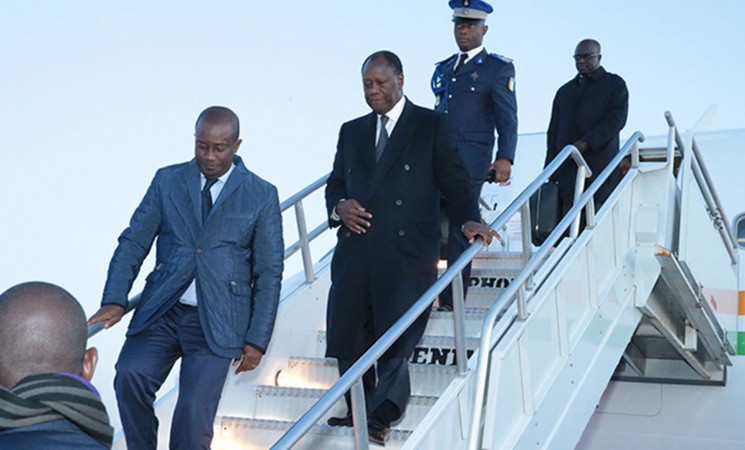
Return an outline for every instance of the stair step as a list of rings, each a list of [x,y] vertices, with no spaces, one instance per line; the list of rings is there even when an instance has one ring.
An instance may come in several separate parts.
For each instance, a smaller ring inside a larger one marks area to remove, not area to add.
[[[481,289],[494,290],[506,288],[520,272],[521,268],[508,269],[504,269],[489,267],[480,267],[482,268],[473,267],[470,274],[469,288],[476,289]],[[446,268],[439,268],[438,277],[445,273]]]
[[[486,251],[477,253],[472,262],[472,268],[480,268],[484,267],[500,269],[517,269],[523,266],[523,257],[521,252]]]
[[[410,362],[416,364],[427,364],[443,366],[450,366],[456,364],[455,355],[455,341],[453,336],[443,335],[427,335],[425,334],[415,348]],[[469,359],[474,350],[478,348],[481,339],[474,337],[466,337],[466,346]],[[321,331],[318,334],[318,341],[320,349],[319,354],[323,354],[326,346],[326,339],[325,332]]]
[[[448,312],[432,311],[425,331],[425,335],[453,335],[454,331],[453,312]],[[476,308],[467,306],[465,313],[465,329],[467,337],[477,338],[480,337],[484,319],[488,310],[485,308]]]
[[[294,423],[289,421],[266,420],[227,416],[217,418],[216,423],[220,428],[216,431],[213,445],[213,449],[268,449],[283,435],[287,432]],[[314,425],[306,436],[293,446],[293,450],[354,450],[353,427],[331,427],[324,423]],[[400,448],[412,433],[412,431],[393,428],[384,449],[388,450]],[[370,448],[380,448],[372,443]]]
[[[466,303],[467,307],[488,309],[512,282],[513,279],[520,273],[520,269],[473,268],[471,274],[466,299]],[[444,273],[444,269],[440,269],[440,275]]]
[[[316,389],[289,387],[278,387],[261,385],[255,388],[255,406],[253,417],[265,420],[286,421],[296,421],[326,393],[326,389]],[[436,396],[411,395],[405,414],[400,422],[395,425],[397,429],[413,430],[437,400]],[[340,398],[324,416],[321,423],[325,423],[330,416],[344,416],[347,411],[343,398]]]
[[[435,335],[425,336],[420,341],[414,351],[410,361],[415,364],[422,364],[452,366],[456,364],[455,353],[455,342],[453,336],[439,336]],[[480,342],[478,338],[469,338],[466,338],[466,347],[469,358],[478,347]]]
[[[336,359],[330,358],[315,358],[293,357],[288,360],[287,368],[279,372],[277,376],[277,384],[281,387],[310,387],[320,389],[329,389],[339,378]],[[455,366],[446,366],[409,363],[409,370],[411,377],[412,395],[438,396],[456,376],[457,370]]]
[[[493,291],[498,290],[502,290],[509,286],[513,279],[520,273],[520,269],[514,269],[474,268],[471,272],[469,287],[469,290],[480,290],[480,289]]]

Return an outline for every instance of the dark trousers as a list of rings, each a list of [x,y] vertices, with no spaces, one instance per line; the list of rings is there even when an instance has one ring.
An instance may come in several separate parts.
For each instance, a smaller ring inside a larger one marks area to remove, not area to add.
[[[451,267],[458,258],[470,245],[461,231],[462,223],[456,223],[450,218],[448,218],[449,222],[448,230],[447,253],[447,261],[448,267]],[[452,285],[448,285],[441,293],[439,297],[439,306],[446,305],[452,307],[453,303]],[[464,299],[470,282],[471,262],[465,266],[462,272],[463,288]]]
[[[411,393],[411,389],[407,358],[392,358],[390,359],[382,359],[377,362],[375,367],[367,371],[363,377],[363,383],[367,408],[369,419],[374,419],[386,426],[399,419],[405,410],[407,402]],[[339,359],[338,363],[340,375],[343,375],[354,364],[354,360]],[[348,392],[345,396],[348,409],[351,413],[351,404]]]
[[[443,206],[441,211],[442,217],[448,221],[448,230],[447,237],[446,256],[448,267],[451,267],[464,251],[471,245],[461,230],[462,222],[454,219]],[[453,306],[452,285],[448,285],[439,295],[439,305]],[[470,283],[471,263],[465,266],[462,272],[463,288],[464,300]],[[472,180],[473,188],[473,194],[478,199],[480,195],[483,185],[484,180]]]
[[[411,393],[410,375],[408,369],[408,358],[397,357],[393,358],[384,356],[362,376],[368,418],[387,426],[400,418],[404,412]],[[370,308],[362,325],[360,326],[354,347],[358,357],[364,354],[376,341],[372,319],[372,312]],[[357,358],[353,359],[338,359],[338,368],[341,376],[356,362]],[[351,403],[349,391],[344,396],[350,413],[351,411]]]
[[[202,329],[197,308],[183,305],[177,303],[144,332],[127,338],[117,361],[114,385],[120,414],[128,448],[140,450],[156,449],[158,423],[153,406],[155,395],[178,358],[182,359],[179,380],[179,396],[172,420],[170,442],[170,449],[210,449],[213,433],[213,423],[231,359],[215,355],[209,348]]]

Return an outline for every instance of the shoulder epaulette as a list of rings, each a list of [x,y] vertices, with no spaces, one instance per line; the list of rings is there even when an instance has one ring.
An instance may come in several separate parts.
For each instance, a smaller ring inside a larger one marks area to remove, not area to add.
[[[458,54],[454,54],[441,61],[435,63],[436,66],[447,63],[453,61],[454,61]]]
[[[513,61],[513,59],[494,53],[490,53],[489,56],[499,60],[506,63],[512,63]]]

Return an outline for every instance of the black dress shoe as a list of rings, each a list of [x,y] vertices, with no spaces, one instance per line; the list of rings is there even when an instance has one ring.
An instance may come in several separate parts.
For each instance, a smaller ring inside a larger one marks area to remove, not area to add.
[[[390,428],[374,418],[368,421],[368,438],[370,442],[383,446],[384,446],[389,436]]]
[[[351,413],[349,413],[342,417],[330,417],[327,421],[328,426],[344,426],[349,427],[353,426],[353,419]]]

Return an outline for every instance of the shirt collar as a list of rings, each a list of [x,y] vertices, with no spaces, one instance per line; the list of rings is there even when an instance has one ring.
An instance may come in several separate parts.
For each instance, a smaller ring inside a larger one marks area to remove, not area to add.
[[[389,121],[394,123],[398,121],[402,113],[405,102],[405,96],[402,96],[400,100],[391,108],[391,110],[384,114],[388,117]],[[380,117],[380,115],[377,116]]]
[[[227,172],[221,176],[216,179],[220,182],[221,182],[225,183],[229,177],[231,173],[235,167],[235,163],[231,164]],[[203,187],[206,182],[206,177],[200,170],[200,179]]]
[[[100,398],[100,394],[94,386],[86,379],[81,376],[70,373],[62,372],[57,372],[56,375],[60,375],[69,377],[77,380],[83,384]]]
[[[484,46],[482,45],[477,47],[466,52],[465,51],[468,56],[465,62],[469,62],[471,60],[482,51],[484,50]],[[465,53],[463,52],[459,52],[459,55],[463,53]]]
[[[578,79],[584,78],[588,78],[594,80],[592,81],[596,81],[598,80],[604,76],[606,72],[604,68],[600,65],[596,70],[591,73],[587,75],[584,75],[578,74]]]

